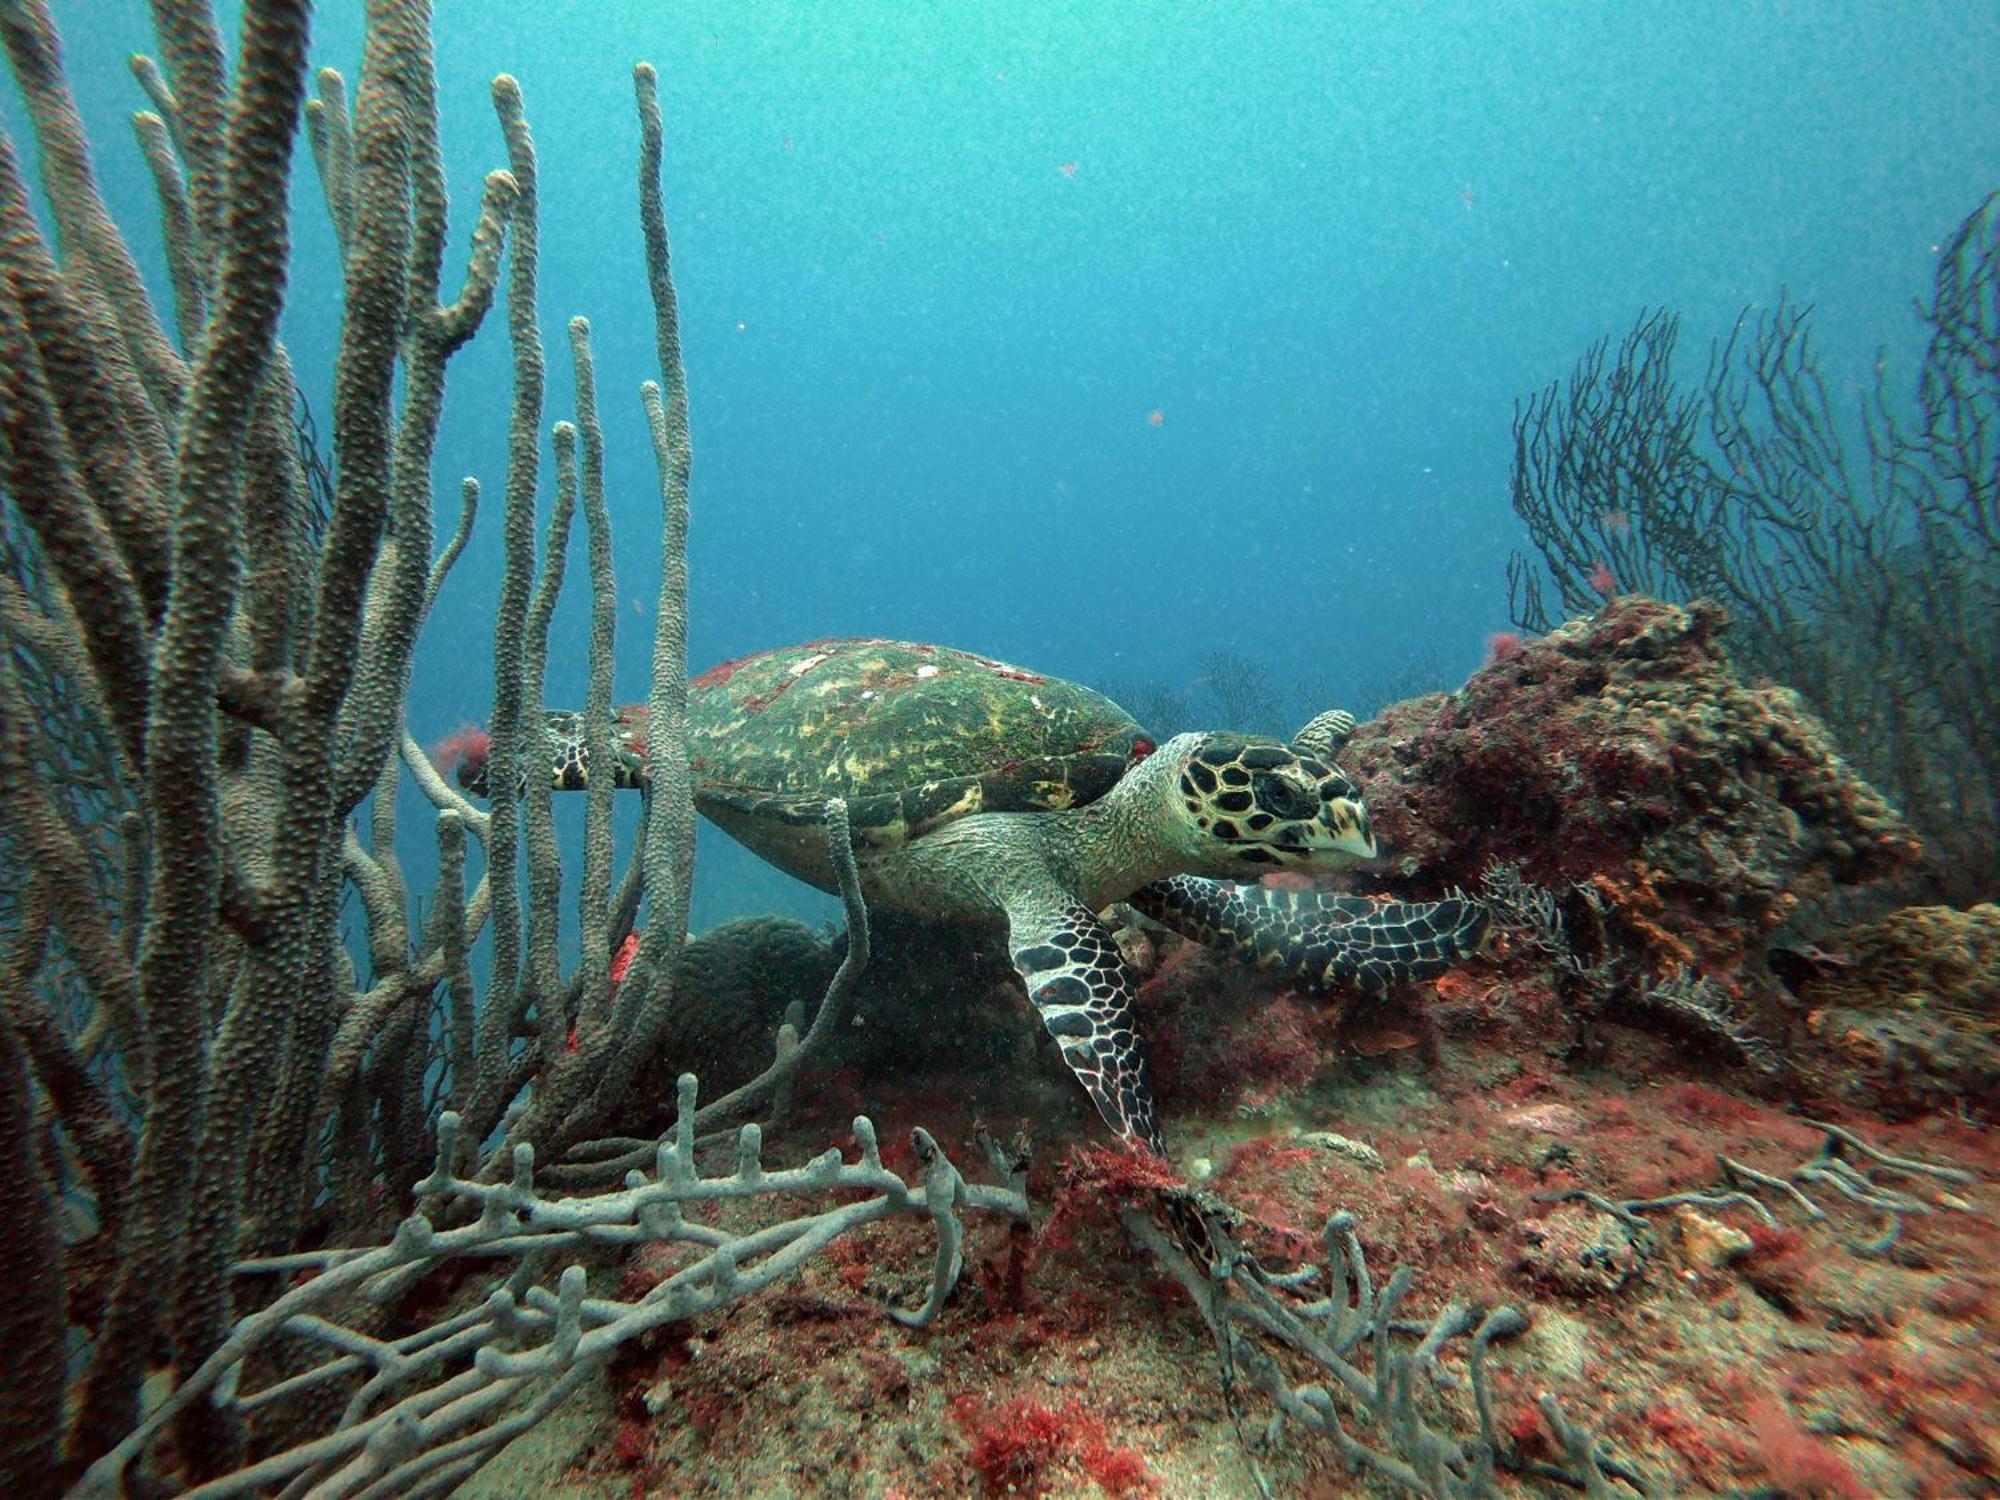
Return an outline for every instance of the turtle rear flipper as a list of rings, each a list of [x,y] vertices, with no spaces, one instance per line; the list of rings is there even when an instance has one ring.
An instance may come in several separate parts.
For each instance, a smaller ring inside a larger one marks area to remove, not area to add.
[[[1110,932],[1083,904],[1058,892],[1010,900],[1007,906],[1009,955],[1049,1033],[1055,1038],[1064,1059],[1095,1104],[1103,1119],[1125,1144],[1162,1157],[1166,1156],[1133,1009],[1137,985]]]
[[[1138,910],[1189,938],[1280,971],[1314,990],[1353,985],[1369,993],[1383,993],[1392,982],[1435,976],[1476,951],[1491,919],[1485,904],[1465,896],[1421,903],[1391,902],[1308,891],[1280,891],[1180,874],[1154,883],[1127,898]]]
[[[1329,709],[1318,714],[1294,735],[1291,744],[1295,751],[1331,762],[1353,736],[1357,721],[1352,713],[1339,709]]]

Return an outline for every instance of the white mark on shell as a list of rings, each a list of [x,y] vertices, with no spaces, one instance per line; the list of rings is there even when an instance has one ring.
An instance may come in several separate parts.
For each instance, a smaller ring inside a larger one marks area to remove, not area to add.
[[[795,678],[799,677],[818,665],[829,659],[832,653],[822,652],[804,659],[791,666],[788,673]]]
[[[934,664],[924,664],[917,667],[915,674],[919,679],[937,676],[940,669]]]

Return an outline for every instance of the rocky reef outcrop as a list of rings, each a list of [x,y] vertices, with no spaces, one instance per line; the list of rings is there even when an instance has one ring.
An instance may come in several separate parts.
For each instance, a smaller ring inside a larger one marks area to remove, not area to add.
[[[1835,1077],[1840,1093],[1901,1111],[1966,1102],[1989,1105],[2000,1097],[2000,905],[1981,904],[1964,911],[1945,906],[1913,906],[1834,935],[1806,950],[1785,950],[1773,959],[1804,1009],[1806,1031],[1841,1066]]]
[[[1838,919],[1842,893],[1905,875],[1923,853],[1909,824],[1838,752],[1837,735],[1784,686],[1745,682],[1727,655],[1727,619],[1720,607],[1627,597],[1536,640],[1497,636],[1489,662],[1458,691],[1397,703],[1357,731],[1342,762],[1361,784],[1387,858],[1369,883],[1410,896],[1472,883],[1497,862],[1556,897],[1573,960],[1558,985],[1573,1024],[1620,1012],[1699,1032],[1801,1093],[1897,1112],[1963,1100],[1989,1106],[2000,1093],[2000,923],[1993,908],[1910,907],[1858,927]],[[1538,956],[1504,958],[1501,965],[1520,975]]]
[[[1492,861],[1511,863],[1539,886],[1590,891],[1623,942],[1659,973],[1681,964],[1729,977],[1804,903],[1823,898],[1834,885],[1871,882],[1906,869],[1920,853],[1915,835],[1897,812],[1840,758],[1833,737],[1788,688],[1745,684],[1725,653],[1726,615],[1713,604],[1675,605],[1629,596],[1538,639],[1496,638],[1491,660],[1458,691],[1395,704],[1358,730],[1341,759],[1361,783],[1396,888],[1423,892],[1472,881]]]

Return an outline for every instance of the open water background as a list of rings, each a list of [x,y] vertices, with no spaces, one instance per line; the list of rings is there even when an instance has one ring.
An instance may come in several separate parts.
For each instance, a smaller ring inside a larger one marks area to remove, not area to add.
[[[618,559],[620,695],[643,698],[657,577],[657,490],[636,391],[655,368],[635,202],[634,60],[659,65],[668,133],[666,188],[695,425],[692,664],[829,633],[938,639],[1087,681],[1197,682],[1203,652],[1225,651],[1348,702],[1387,680],[1455,684],[1506,622],[1504,559],[1521,537],[1507,500],[1512,406],[1650,305],[1679,309],[1689,376],[1741,308],[1791,290],[1817,307],[1817,338],[1839,402],[1852,405],[1879,355],[1905,390],[1920,346],[1911,300],[1928,290],[1936,248],[2000,176],[2000,8],[1989,4],[1542,3],[1133,5],[667,4],[643,0],[442,0],[435,21],[457,277],[482,174],[505,161],[486,86],[503,69],[521,78],[540,153],[542,318],[550,371],[547,422],[571,413],[564,321],[580,312],[594,323]],[[420,740],[486,716],[510,367],[499,313],[454,366],[436,475],[447,530],[462,473],[486,484],[483,522],[425,637],[410,701]],[[150,185],[123,119],[143,103],[124,58],[154,45],[143,0],[53,0],[106,194],[166,305]],[[288,342],[323,433],[329,431],[339,276],[314,175],[301,160]],[[830,908],[705,831],[696,925],[744,910]],[[556,627],[550,700],[581,699],[586,626],[578,587]],[[316,60],[358,74],[361,5],[338,0],[316,20]],[[0,83],[0,121],[22,143],[25,119],[10,79]],[[427,839],[405,849],[414,887],[427,887]]]

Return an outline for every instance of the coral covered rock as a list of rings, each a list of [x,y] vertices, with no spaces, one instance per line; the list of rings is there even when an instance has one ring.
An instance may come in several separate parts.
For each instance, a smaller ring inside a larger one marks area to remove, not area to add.
[[[895,1080],[899,1099],[930,1123],[984,1108],[998,1122],[1051,1108],[1079,1121],[1093,1117],[1087,1098],[1069,1082],[1058,1060],[1039,1057],[1038,1049],[1054,1046],[1028,1006],[1000,944],[977,942],[955,929],[883,913],[871,920],[871,957],[813,1065],[812,1104],[843,1120],[876,1103],[850,1092],[862,1080]],[[677,1073],[691,1069],[700,1076],[705,1094],[719,1094],[756,1076],[773,1061],[779,1028],[792,1013],[803,1035],[846,953],[846,935],[776,916],[733,919],[690,939],[679,966],[673,1008],[630,1096],[636,1101],[620,1131],[663,1130],[672,1124]]]
[[[1963,911],[1943,906],[1908,907],[1838,935],[1839,953],[1816,950],[1787,975],[1807,1009],[1808,1031],[1837,1057],[1849,1074],[1840,1090],[1901,1111],[1961,1099],[1990,1108],[2000,1096],[2000,906],[1982,904]]]
[[[1989,903],[1962,910],[1944,906],[1905,907],[1880,921],[1847,930],[1842,936],[1847,961],[1829,966],[1824,978],[1810,988],[1817,1004],[1858,1010],[1881,1009],[1936,1014],[1990,1037],[2000,1035],[2000,907]]]
[[[1458,692],[1397,703],[1356,733],[1341,761],[1360,781],[1395,880],[1425,892],[1469,881],[1491,860],[1515,862],[1527,878],[1558,891],[1580,884],[1656,975],[1682,965],[1727,974],[1799,905],[1841,884],[1876,880],[1913,864],[1921,851],[1907,823],[1836,754],[1832,737],[1788,688],[1746,685],[1724,652],[1725,613],[1703,601],[1682,607],[1630,596],[1496,656]]]

